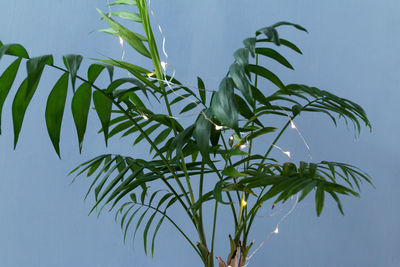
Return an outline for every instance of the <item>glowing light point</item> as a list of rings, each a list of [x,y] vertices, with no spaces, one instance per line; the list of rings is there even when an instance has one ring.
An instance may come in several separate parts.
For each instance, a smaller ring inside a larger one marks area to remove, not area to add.
[[[274,234],[278,234],[279,232],[279,230],[278,225],[273,232]]]
[[[150,119],[144,114],[142,114],[142,118],[145,120],[146,120]]]
[[[245,143],[241,145],[240,144],[240,149],[244,149],[248,147],[249,145],[249,143],[247,142]]]
[[[286,155],[290,158],[291,158],[291,154],[290,151],[285,151],[282,153]]]
[[[234,137],[232,136],[230,136],[229,140],[232,141],[234,140]]]
[[[247,205],[247,201],[244,199],[242,199],[241,203],[242,207],[243,207]]]
[[[150,78],[154,76],[156,74],[153,72],[149,73],[147,73],[147,76]]]
[[[225,126],[215,125],[215,128],[217,131],[223,129],[224,127]]]
[[[163,61],[161,61],[161,66],[164,71],[166,71],[167,63]]]
[[[292,129],[296,129],[297,128],[295,124],[294,125],[293,121],[291,121],[291,127]]]
[[[124,41],[122,37],[120,35],[119,37],[119,41],[121,46],[125,45],[124,44]]]

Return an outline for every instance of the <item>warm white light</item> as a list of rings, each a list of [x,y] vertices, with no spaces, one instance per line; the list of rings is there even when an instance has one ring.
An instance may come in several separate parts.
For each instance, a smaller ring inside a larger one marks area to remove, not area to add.
[[[165,72],[166,70],[167,63],[163,61],[161,61],[161,67],[162,67]]]
[[[278,146],[274,144],[273,145],[273,146],[280,150],[283,154],[287,155],[290,159],[292,159],[291,154],[289,151],[285,151],[281,148]]]
[[[222,129],[225,127],[223,126],[215,125],[215,128],[217,131]]]
[[[146,120],[150,119],[144,114],[142,114],[142,118],[145,120]]]
[[[124,44],[124,41],[122,37],[120,35],[119,37],[119,41],[121,46],[125,45]]]
[[[244,199],[242,199],[241,204],[243,207],[247,205],[247,201]]]
[[[297,128],[295,124],[294,125],[293,121],[291,121],[291,127],[292,129],[296,129]]]
[[[279,230],[278,225],[273,232],[274,234],[278,234],[279,232]]]
[[[245,142],[247,143],[245,143],[241,145],[240,144],[240,149],[244,149],[248,147],[249,145],[248,141]]]
[[[229,140],[232,141],[233,141],[234,137],[232,136],[230,136]]]

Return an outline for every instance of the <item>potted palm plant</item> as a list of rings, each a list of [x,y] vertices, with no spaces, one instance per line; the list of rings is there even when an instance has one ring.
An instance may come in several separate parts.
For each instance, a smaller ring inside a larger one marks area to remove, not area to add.
[[[32,58],[21,44],[0,44],[0,57],[9,56],[16,58],[0,77],[0,112],[9,94],[22,62],[26,62],[27,76],[19,86],[12,101],[12,115],[15,147],[17,144],[25,114],[45,68],[53,68],[60,71],[60,77],[48,96],[45,115],[47,130],[56,153],[60,156],[60,132],[68,93],[72,94],[71,109],[81,152],[87,128],[88,115],[92,106],[99,119],[106,144],[108,139],[119,135],[132,139],[134,146],[141,142],[148,144],[149,156],[138,155],[102,154],[79,165],[71,172],[89,177],[93,180],[86,196],[93,195],[96,202],[90,212],[114,209],[123,229],[124,239],[132,231],[134,236],[142,228],[145,251],[153,254],[157,234],[164,223],[170,223],[195,251],[204,266],[241,267],[247,265],[253,242],[248,241],[253,224],[261,208],[266,204],[274,206],[295,196],[298,203],[313,191],[317,216],[322,212],[326,195],[331,196],[343,214],[340,198],[344,195],[357,196],[362,182],[371,183],[369,176],[357,168],[345,163],[326,161],[293,163],[288,152],[282,150],[290,159],[282,164],[270,155],[287,129],[296,128],[294,121],[298,116],[312,112],[326,115],[336,124],[339,118],[352,125],[357,134],[363,125],[372,128],[363,109],[356,103],[315,87],[299,84],[286,84],[262,63],[268,60],[293,70],[291,63],[277,51],[283,46],[301,54],[300,48],[280,36],[278,30],[285,26],[306,32],[302,26],[287,22],[280,22],[261,28],[243,42],[243,47],[233,52],[232,63],[217,90],[208,89],[199,76],[195,87],[186,86],[167,72],[168,63],[161,60],[150,21],[149,9],[145,0],[118,0],[110,5],[127,5],[128,10],[106,14],[99,10],[100,15],[110,27],[101,31],[115,36],[151,62],[152,70],[127,61],[110,58],[96,60],[87,70],[87,77],[79,73],[83,56],[72,54],[63,57],[64,66],[55,65],[51,54]],[[226,239],[228,257],[224,259],[215,254],[215,236],[220,209],[226,209],[231,213],[232,225],[231,233]],[[186,214],[197,237],[194,241],[180,226],[180,219],[169,215],[170,207],[179,207]],[[119,23],[121,19],[139,22],[141,30],[133,31]],[[111,81],[106,85],[97,82],[98,77],[107,70]],[[126,70],[130,76],[114,79],[114,69]],[[176,115],[195,111],[196,116],[181,121]],[[273,116],[283,118],[287,121],[283,126],[271,124]],[[204,225],[204,217],[213,217],[212,225]],[[153,190],[154,183],[163,190]],[[158,103],[154,109],[148,103]]]

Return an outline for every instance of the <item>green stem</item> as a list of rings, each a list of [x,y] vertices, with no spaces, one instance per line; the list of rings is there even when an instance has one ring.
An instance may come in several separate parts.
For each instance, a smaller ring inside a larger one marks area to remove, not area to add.
[[[247,240],[248,235],[250,231],[251,226],[254,220],[255,216],[257,213],[260,206],[255,206],[258,204],[254,204],[256,205],[250,210],[249,215],[251,215],[249,223],[247,227],[244,232],[244,240]],[[264,191],[266,187],[264,187],[258,197],[256,203],[258,202]]]
[[[171,117],[172,113],[167,94],[165,89],[163,73],[162,72],[162,68],[156,42],[152,31],[150,22],[149,17],[147,5],[146,1],[138,1],[139,11],[142,18],[142,23],[146,36],[147,36],[151,57],[158,81],[162,90],[164,99],[169,116]],[[185,177],[191,199],[191,203],[187,197],[188,204],[190,205],[194,203],[195,201],[193,192],[187,170],[183,155],[181,155],[182,166],[185,174]],[[178,135],[174,124],[172,124],[173,131],[175,136]],[[179,181],[180,186],[183,187]]]
[[[247,242],[247,234],[246,236],[247,230],[247,220],[244,220],[243,225],[244,229],[243,234],[243,246],[246,246]],[[245,218],[248,218],[248,210],[246,205],[245,210]]]
[[[221,138],[222,139],[225,150],[228,151],[228,147],[227,147],[225,139],[224,139],[222,135]],[[239,203],[240,201],[240,195],[238,191],[236,191],[237,196]],[[231,158],[229,156],[228,160],[230,165],[233,165]],[[237,183],[237,179],[235,178],[233,178],[234,182]]]
[[[291,120],[295,117],[291,118],[292,119],[288,121],[279,133],[270,146],[268,150],[265,154],[263,159],[261,160],[260,165],[264,163],[265,161],[265,160],[271,151],[274,146],[280,138],[290,124]]]
[[[231,196],[229,192],[226,192],[226,194],[230,203],[230,204],[232,211],[234,219],[235,225],[235,229],[237,229],[238,225],[237,216],[235,208],[233,204],[233,201]],[[210,162],[209,164],[214,170],[217,175],[222,182],[223,178],[222,175],[221,175],[216,167],[213,162]]]
[[[199,227],[199,233],[202,233],[198,236],[200,237],[200,241],[204,244],[203,245],[207,246],[207,243],[206,238],[204,233],[203,216],[203,212],[202,205],[200,205],[199,210],[199,215],[198,219]],[[204,162],[202,162],[201,169],[200,181],[199,188],[199,199],[202,197],[203,193],[204,175]]]
[[[246,206],[245,203],[246,203],[245,200],[245,196],[243,192],[242,194],[242,198],[240,204],[240,209],[238,223],[239,221],[239,226],[241,225],[243,213],[244,207]]]
[[[185,176],[186,181],[187,183],[188,189],[191,199],[192,203],[191,204],[195,203],[195,200],[193,190],[190,182],[190,178],[189,178],[187,169],[185,161],[182,152],[181,157],[182,169],[183,169]]]
[[[246,228],[247,224],[247,220],[244,220],[243,227],[243,244],[245,245],[247,240],[247,236],[246,234],[247,230]],[[253,139],[251,139],[249,145],[248,153],[250,157],[251,156],[253,144]],[[254,87],[257,88],[258,86],[258,75],[256,74],[255,76]],[[247,171],[249,169],[250,165],[250,161],[248,161],[246,166],[244,162],[245,171]],[[254,103],[252,107],[252,112],[254,113],[256,109],[256,103],[254,100]],[[244,208],[245,214],[245,218],[247,218],[247,213],[248,209],[247,204]],[[256,58],[256,65],[258,65],[259,60],[259,56],[257,53]],[[247,192],[245,195],[245,199],[247,200],[249,195]],[[254,119],[251,124],[251,126],[254,126]]]
[[[252,150],[253,138],[252,140],[251,138],[248,151],[250,157]],[[255,78],[255,80],[254,85],[256,89],[258,85],[258,76],[256,73]],[[256,103],[254,100],[254,103],[252,107],[253,110],[252,111],[254,114],[256,107]],[[257,53],[256,58],[256,65],[258,65],[258,63],[259,57]],[[249,160],[247,163],[246,171],[249,168],[250,162]],[[253,119],[251,126],[254,126],[254,121]]]
[[[211,247],[211,257],[213,260],[214,252],[215,237],[216,227],[217,215],[218,205],[218,201],[215,201],[214,215],[213,224],[212,238]]]

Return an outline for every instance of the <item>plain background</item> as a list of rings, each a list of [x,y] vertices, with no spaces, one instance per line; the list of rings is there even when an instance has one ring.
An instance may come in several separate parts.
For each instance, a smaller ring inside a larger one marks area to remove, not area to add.
[[[336,129],[326,117],[303,115],[296,123],[311,146],[314,161],[327,160],[347,162],[367,171],[373,178],[376,189],[364,184],[361,199],[347,198],[343,202],[346,216],[341,216],[332,201],[328,201],[321,217],[317,219],[312,196],[302,202],[280,227],[280,235],[273,236],[254,257],[249,266],[315,267],[400,266],[400,217],[398,206],[399,173],[400,55],[399,51],[400,31],[400,4],[398,0],[371,1],[365,0],[314,1],[308,0],[205,0],[201,1],[181,0],[174,1],[152,0],[152,6],[166,34],[170,62],[176,68],[179,79],[189,84],[195,84],[197,74],[203,77],[208,88],[216,87],[233,60],[232,53],[242,45],[241,41],[259,28],[283,20],[299,23],[308,29],[310,35],[284,28],[282,36],[295,42],[303,51],[303,57],[282,49],[297,71],[289,71],[277,65],[271,66],[285,83],[297,82],[319,87],[355,101],[364,107],[373,125],[372,134],[365,128],[357,139],[342,121]],[[100,124],[92,115],[83,154],[79,156],[77,143],[68,105],[61,146],[63,161],[58,160],[45,131],[44,112],[46,97],[58,73],[54,71],[47,71],[27,113],[16,152],[12,148],[11,103],[9,98],[3,112],[3,134],[0,139],[0,266],[10,267],[91,266],[117,267],[168,266],[200,266],[200,262],[183,240],[169,225],[164,224],[158,237],[154,259],[143,254],[141,234],[133,247],[131,241],[124,245],[121,230],[114,220],[114,214],[103,214],[99,219],[94,215],[87,217],[91,202],[84,202],[83,197],[89,181],[82,178],[72,185],[67,173],[80,162],[105,151],[101,136],[96,134]],[[121,50],[117,39],[100,33],[88,33],[105,26],[94,8],[99,8],[106,12],[106,0],[85,1],[71,0],[17,0],[9,1],[1,0],[0,39],[3,43],[22,42],[32,55],[54,54],[59,64],[62,55],[69,53],[83,54],[87,57],[120,56]],[[294,132],[288,132],[278,145],[292,152],[296,161],[305,160],[307,154],[301,141]],[[270,233],[283,213],[271,219],[259,217],[252,236],[259,242]],[[129,142],[121,142],[115,137],[107,151],[133,153]],[[218,237],[217,255],[225,256],[229,244],[225,234]],[[141,58],[127,50],[128,58],[141,65]],[[3,71],[10,59],[3,59],[0,67]],[[219,229],[230,220],[221,217]]]

